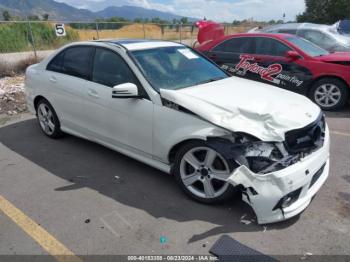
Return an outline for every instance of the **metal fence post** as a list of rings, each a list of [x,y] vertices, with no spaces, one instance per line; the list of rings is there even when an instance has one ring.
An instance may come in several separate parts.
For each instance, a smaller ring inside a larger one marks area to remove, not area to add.
[[[98,22],[96,22],[96,30],[97,36],[97,40],[99,40],[99,29]]]
[[[145,23],[142,24],[143,30],[144,40],[146,37],[145,24]]]
[[[180,42],[181,44],[182,42],[182,23],[180,23],[179,28]]]
[[[37,54],[35,43],[34,35],[33,34],[31,24],[27,16],[28,27],[30,34],[32,45],[34,53],[35,58],[36,60],[38,59]]]
[[[191,41],[190,46],[193,47],[193,35],[194,27],[195,26],[191,25],[191,29],[190,40]]]

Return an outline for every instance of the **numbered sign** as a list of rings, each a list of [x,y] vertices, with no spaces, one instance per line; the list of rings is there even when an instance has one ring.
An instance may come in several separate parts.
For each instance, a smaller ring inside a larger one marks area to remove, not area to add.
[[[66,36],[66,34],[65,27],[63,23],[57,23],[56,22],[55,27],[56,36],[60,37],[61,36]]]

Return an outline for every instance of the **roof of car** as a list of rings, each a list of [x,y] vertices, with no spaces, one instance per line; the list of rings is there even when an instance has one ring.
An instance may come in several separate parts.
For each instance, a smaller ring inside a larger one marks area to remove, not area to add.
[[[273,38],[284,39],[288,36],[292,36],[291,34],[279,33],[266,33],[255,32],[251,33],[239,33],[226,36],[222,39],[227,39],[235,37],[268,37]]]
[[[289,23],[285,24],[280,24],[269,26],[261,30],[264,32],[267,32],[271,30],[285,29],[296,30],[305,29],[324,30],[328,30],[332,28],[333,27],[329,25],[310,23]]]
[[[155,48],[166,47],[183,46],[182,44],[174,42],[168,41],[157,40],[139,39],[112,39],[110,40],[102,40],[99,42],[103,42],[118,45],[123,47],[131,51],[138,50],[142,50]]]

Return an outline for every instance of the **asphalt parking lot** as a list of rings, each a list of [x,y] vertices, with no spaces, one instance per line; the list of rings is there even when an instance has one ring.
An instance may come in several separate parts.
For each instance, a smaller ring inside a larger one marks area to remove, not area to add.
[[[350,108],[342,112],[326,114],[331,131],[331,169],[329,179],[306,211],[299,216],[284,222],[262,226],[257,225],[254,221],[250,223],[242,223],[241,218],[250,221],[255,217],[252,210],[240,200],[234,200],[219,206],[207,206],[194,202],[186,197],[176,184],[172,177],[137,161],[98,145],[72,136],[67,136],[59,140],[51,140],[42,134],[34,118],[28,115],[8,123],[0,128],[0,255],[10,255],[14,254],[31,255],[49,254],[48,249],[57,250],[57,244],[52,244],[47,238],[48,233],[58,244],[77,255],[166,254],[206,254],[214,242],[223,234],[227,234],[244,244],[266,254],[279,255],[350,255],[350,112]],[[33,224],[44,230],[42,235],[34,235]]]

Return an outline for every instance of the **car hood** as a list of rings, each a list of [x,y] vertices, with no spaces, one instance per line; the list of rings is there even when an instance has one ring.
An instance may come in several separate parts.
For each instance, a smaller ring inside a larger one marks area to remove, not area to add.
[[[216,125],[235,132],[242,132],[250,134],[264,141],[284,141],[285,135],[287,131],[304,127],[316,120],[320,113],[320,108],[306,97],[269,85],[237,77],[231,77],[221,80],[178,90],[160,90],[161,97],[181,106],[202,118]]]
[[[346,61],[350,61],[350,52],[334,52],[336,53],[331,53],[327,55],[317,57],[315,58],[321,61],[328,62],[337,62]]]

